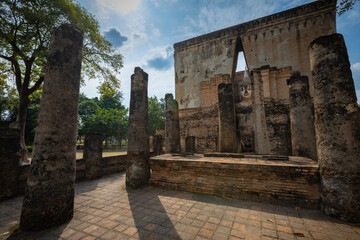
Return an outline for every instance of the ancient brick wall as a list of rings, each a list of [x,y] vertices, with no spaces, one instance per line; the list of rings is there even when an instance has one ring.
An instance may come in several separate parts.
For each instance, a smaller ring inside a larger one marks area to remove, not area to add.
[[[156,186],[185,191],[216,195],[222,197],[243,199],[247,200],[281,204],[310,208],[318,208],[320,196],[319,191],[319,175],[317,166],[304,166],[300,167],[291,165],[285,166],[273,166],[257,164],[256,165],[236,163],[236,162],[228,163],[207,161],[187,160],[180,159],[168,160],[163,159],[159,160],[152,158],[150,164],[152,171],[152,175],[150,179],[150,184]]]
[[[270,144],[270,153],[285,155],[291,155],[292,149],[290,126],[289,105],[288,101],[274,100],[266,100],[265,103],[265,115],[267,128]]]
[[[126,170],[126,155],[119,155],[121,156],[117,156],[103,157],[100,162],[100,163],[102,170],[102,176],[98,176],[100,177],[114,173],[121,172]],[[19,194],[23,194],[24,192],[27,180],[29,174],[30,164],[26,164],[19,167],[19,173],[18,180],[15,186],[13,186],[17,188],[17,193]],[[76,181],[79,181],[86,180],[86,167],[84,159],[77,159],[76,164]]]
[[[231,83],[230,75],[222,74],[218,74],[208,81],[205,81],[200,83],[201,89],[201,108],[203,109],[216,107],[218,104],[218,86],[220,83],[224,83],[228,84]]]
[[[253,108],[255,132],[255,152],[261,154],[274,154],[291,155],[291,141],[289,107],[289,90],[287,86],[287,81],[291,76],[293,68],[289,67],[279,69],[266,66],[259,69],[255,69],[252,73]]]
[[[215,76],[209,81],[201,82],[201,107],[193,109],[181,110],[179,111],[180,127],[181,151],[185,151],[185,138],[188,136],[195,136],[196,150],[199,152],[213,151],[217,151],[217,144],[219,127],[218,118],[218,85],[221,83],[230,83],[230,75],[224,74],[220,74]]]
[[[179,111],[180,125],[181,151],[185,151],[185,138],[188,136],[195,136],[196,138],[195,143],[197,152],[217,151],[218,125],[218,110],[216,105],[216,107],[205,109],[198,108],[198,109],[183,110]]]

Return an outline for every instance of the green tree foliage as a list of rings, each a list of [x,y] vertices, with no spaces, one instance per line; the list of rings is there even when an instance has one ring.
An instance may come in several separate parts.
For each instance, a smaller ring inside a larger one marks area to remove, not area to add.
[[[122,66],[122,56],[112,45],[101,36],[98,23],[91,14],[90,14],[74,0],[2,0],[0,3],[0,71],[4,73],[0,75],[1,80],[14,81],[19,97],[17,119],[17,123],[22,132],[21,144],[23,151],[22,161],[26,160],[26,151],[24,138],[26,117],[26,113],[30,102],[29,97],[43,84],[46,61],[51,34],[52,29],[59,26],[64,23],[71,23],[75,25],[84,32],[84,42],[83,55],[82,74],[89,78],[101,79],[114,85],[119,87],[119,82],[114,74],[118,73]]]
[[[79,119],[80,121],[87,116],[94,114],[95,114],[96,110],[100,109],[100,108],[97,102],[98,102],[97,99],[90,99],[85,96],[85,94],[81,93],[79,99],[79,110],[78,108]]]
[[[79,103],[79,130],[78,135],[81,137],[90,132],[98,132],[102,133],[106,136],[106,140],[109,138],[116,138],[119,142],[123,139],[126,139],[127,134],[128,122],[128,111],[121,103],[122,99],[120,95],[122,95],[115,90],[113,88],[110,95],[108,90],[104,92],[106,93],[100,91],[100,99],[96,98],[91,99],[87,98],[84,94],[80,94]]]
[[[99,132],[105,134],[106,138],[113,137],[119,141],[126,138],[127,128],[128,122],[127,109],[96,109],[94,114],[89,115],[85,116],[82,120],[82,130],[84,133],[93,132]]]
[[[149,134],[153,136],[155,135],[156,130],[161,130],[165,129],[165,101],[162,97],[159,101],[155,95],[154,97],[152,97],[148,98],[148,107],[149,127]]]
[[[351,10],[356,3],[360,1],[360,0],[341,0],[338,5],[338,14],[341,15],[347,11]]]
[[[106,81],[98,87],[98,91],[100,95],[100,100],[98,100],[98,103],[101,108],[110,109],[125,109],[121,102],[123,98],[121,92],[116,90],[118,89]]]

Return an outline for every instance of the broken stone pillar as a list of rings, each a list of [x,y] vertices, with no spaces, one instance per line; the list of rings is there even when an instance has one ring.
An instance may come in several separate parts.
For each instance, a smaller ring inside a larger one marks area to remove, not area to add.
[[[131,77],[131,93],[129,117],[128,138],[127,164],[126,171],[126,186],[132,188],[137,188],[147,183],[150,175],[149,159],[150,153],[148,126],[148,98],[147,94],[148,82],[148,74],[143,71],[140,67],[136,67],[134,73]]]
[[[163,138],[162,135],[155,135],[153,138],[153,152],[155,156],[157,155],[161,155],[162,153],[163,142]]]
[[[314,91],[315,126],[318,158],[321,180],[321,208],[326,214],[345,221],[354,222],[360,222],[360,128],[360,110],[357,105],[357,101],[354,84],[347,52],[343,36],[339,34],[332,34],[332,35],[320,37],[312,42],[309,49],[311,69],[313,78]]]
[[[195,140],[196,140],[195,136],[187,136],[185,140],[185,152],[190,153],[195,153],[196,151]]]
[[[83,157],[85,164],[86,168],[85,177],[88,179],[93,179],[100,178],[103,174],[102,168],[101,165],[102,155],[103,147],[102,149],[102,144],[105,138],[104,134],[100,133],[87,133],[85,136],[84,148]]]
[[[19,172],[19,161],[21,156],[19,152],[21,148],[20,143],[20,129],[11,129],[7,127],[0,127],[0,187],[0,199],[5,199],[17,195]]]
[[[267,74],[268,76],[269,67],[264,67],[263,69],[259,68],[260,69],[254,69],[251,73],[252,82],[251,80],[252,87],[251,85],[252,91],[252,110],[254,114],[254,136],[255,154],[271,154],[269,136],[266,120],[264,98],[265,100],[265,93],[270,97],[270,93],[268,93],[264,92],[265,86],[265,81],[263,81],[263,74],[265,79]]]
[[[232,84],[222,83],[218,85],[218,90],[219,112],[219,152],[237,152],[236,139],[236,127],[233,96]]]
[[[178,104],[176,100],[174,99],[172,94],[167,94],[165,95],[166,107],[166,111],[165,132],[165,144],[166,152],[169,153],[179,153],[180,151],[180,138],[179,117],[179,113]]]
[[[20,226],[23,231],[35,231],[48,228],[68,222],[73,217],[75,186],[76,148],[78,105],[83,39],[83,33],[71,24],[64,24],[59,27],[54,29],[51,37],[43,90],[34,142],[34,146],[31,165],[24,197],[20,222]]]
[[[315,131],[313,111],[313,105],[309,89],[309,81],[307,76],[302,76],[296,71],[288,81],[290,98],[290,126],[291,130],[292,152],[293,156],[298,156],[307,157],[314,160],[317,160],[316,140],[315,135]]]

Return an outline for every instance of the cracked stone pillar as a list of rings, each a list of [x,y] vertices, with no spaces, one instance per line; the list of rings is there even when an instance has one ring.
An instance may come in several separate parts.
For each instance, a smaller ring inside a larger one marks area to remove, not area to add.
[[[75,177],[78,104],[82,55],[83,37],[83,33],[71,24],[64,24],[59,27],[54,29],[51,37],[43,90],[34,142],[34,146],[32,160],[23,202],[20,222],[20,226],[23,231],[35,231],[48,228],[68,222],[73,217],[74,203]]]
[[[292,152],[293,156],[300,156],[307,157],[314,160],[317,160],[316,140],[315,135],[315,131],[313,111],[313,105],[309,89],[309,80],[307,76],[302,76],[296,71],[288,81],[290,98],[290,126],[291,130]]]
[[[20,130],[18,129],[4,128],[0,127],[0,189],[0,199],[5,199],[17,195],[18,191],[19,163],[21,156],[19,152],[21,148],[20,143]]]
[[[218,86],[219,113],[219,152],[237,152],[236,139],[236,126],[234,108],[233,95],[232,84],[221,83]]]
[[[147,92],[148,84],[148,74],[139,67],[136,67],[134,73],[131,77],[131,93],[129,117],[128,138],[127,164],[126,171],[126,186],[132,188],[137,188],[147,183],[150,175],[149,158],[150,154],[148,124],[148,96]]]
[[[332,34],[332,35],[320,37],[312,42],[309,49],[311,69],[313,78],[314,90],[315,126],[318,157],[321,180],[321,208],[326,214],[345,221],[352,222],[360,222],[360,123],[360,110],[357,104],[356,94],[346,47],[343,36],[339,34]]]
[[[102,150],[103,152],[102,144],[105,138],[104,134],[100,133],[87,133],[85,136],[84,148],[83,157],[85,164],[86,168],[85,177],[88,179],[94,179],[99,178],[103,175],[102,166],[101,168]]]
[[[163,142],[163,138],[162,135],[155,135],[153,138],[153,149],[154,155],[161,155],[162,153]]]
[[[169,153],[179,153],[180,151],[180,138],[179,117],[179,113],[178,104],[176,100],[174,99],[172,94],[167,94],[165,95],[166,107],[166,111],[165,132],[165,144],[166,152]]]
[[[195,136],[187,136],[185,140],[185,152],[190,153],[195,153],[196,151],[195,140],[196,140]]]

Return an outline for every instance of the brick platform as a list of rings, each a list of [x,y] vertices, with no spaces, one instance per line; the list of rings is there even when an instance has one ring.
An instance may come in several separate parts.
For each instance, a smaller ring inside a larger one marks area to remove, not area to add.
[[[271,203],[317,209],[319,205],[319,180],[318,167],[317,163],[307,158],[297,157],[289,157],[288,160],[267,160],[267,157],[246,155],[242,158],[206,157],[202,155],[184,156],[173,156],[168,154],[151,158],[150,162],[152,173],[150,180],[150,185],[192,192],[211,194],[228,198],[233,198]]]

